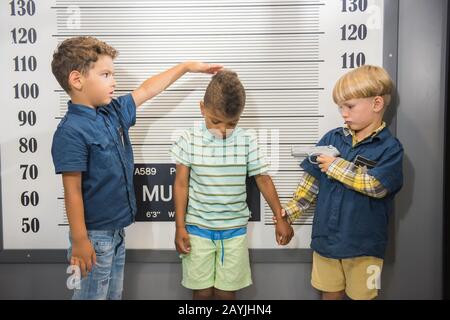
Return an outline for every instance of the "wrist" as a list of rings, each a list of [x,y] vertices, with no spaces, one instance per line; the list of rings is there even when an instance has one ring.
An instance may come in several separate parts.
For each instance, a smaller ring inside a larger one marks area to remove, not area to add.
[[[87,234],[85,235],[81,235],[73,236],[72,234],[71,241],[76,244],[81,243],[85,241],[89,241],[89,236],[88,238]]]
[[[290,222],[289,224],[289,219],[287,215],[282,217],[281,218],[280,222],[283,223],[287,223],[289,226]]]
[[[89,239],[88,235],[87,230],[84,224],[73,224],[71,225],[70,226],[70,239],[73,241],[78,242],[82,241],[87,240]]]
[[[180,64],[182,68],[183,73],[191,72],[192,70],[191,65],[191,61],[186,61]]]
[[[283,217],[281,212],[281,208],[278,210],[273,212],[273,215],[278,219],[284,218]]]
[[[283,218],[289,225],[292,225],[292,221],[293,222],[291,218],[292,212],[289,211],[289,209],[285,208],[284,207],[285,215]]]

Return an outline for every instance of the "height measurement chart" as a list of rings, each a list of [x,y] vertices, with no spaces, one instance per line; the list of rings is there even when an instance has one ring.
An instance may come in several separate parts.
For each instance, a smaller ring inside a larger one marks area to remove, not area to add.
[[[270,172],[278,191],[282,204],[288,201],[295,190],[302,171],[298,164],[304,159],[291,156],[292,147],[311,147],[329,130],[343,124],[331,95],[334,83],[344,73],[363,64],[383,65],[384,0],[292,0],[288,1],[250,0],[136,0],[132,1],[88,0],[71,1],[67,0],[3,0],[0,9],[1,36],[0,41],[1,99],[0,133],[2,250],[65,249],[68,245],[68,227],[61,176],[55,174],[50,151],[53,133],[67,109],[68,95],[61,89],[51,73],[52,54],[58,43],[69,37],[84,35],[94,36],[110,44],[120,52],[115,62],[116,96],[130,92],[147,78],[185,60],[199,60],[210,63],[219,63],[237,72],[246,90],[247,103],[238,126],[254,131],[270,165]],[[168,152],[172,143],[183,130],[202,123],[199,105],[211,76],[202,74],[187,74],[160,95],[137,109],[137,122],[130,132],[135,158],[135,186],[138,209],[137,221],[127,229],[127,249],[174,249],[174,231],[173,184],[175,166]],[[275,241],[271,210],[250,179],[248,185],[248,201],[252,214],[248,229],[250,248],[279,248]],[[295,222],[295,237],[287,248],[309,248],[314,207]]]

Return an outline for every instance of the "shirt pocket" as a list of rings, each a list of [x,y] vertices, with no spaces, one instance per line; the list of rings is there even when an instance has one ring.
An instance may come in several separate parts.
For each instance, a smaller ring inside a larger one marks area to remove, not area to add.
[[[115,147],[113,143],[106,140],[100,140],[92,142],[90,150],[91,151],[90,160],[91,160],[90,167],[105,169],[110,169],[112,162],[112,157],[114,156],[113,149]]]

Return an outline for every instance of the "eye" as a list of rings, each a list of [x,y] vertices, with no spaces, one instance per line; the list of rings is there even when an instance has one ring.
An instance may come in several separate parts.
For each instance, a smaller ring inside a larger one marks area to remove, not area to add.
[[[213,120],[212,119],[212,123],[215,124],[219,124],[220,122],[221,121]]]
[[[106,72],[102,74],[103,77],[108,78],[110,74],[107,72]]]

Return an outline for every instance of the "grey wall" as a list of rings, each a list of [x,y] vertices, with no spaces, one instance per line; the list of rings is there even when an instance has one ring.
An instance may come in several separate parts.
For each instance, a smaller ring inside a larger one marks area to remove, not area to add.
[[[384,264],[381,299],[441,299],[442,283],[442,193],[443,174],[444,96],[443,70],[447,0],[400,0],[399,15],[399,38],[398,89],[400,96],[397,112],[397,135],[405,147],[405,185],[396,202],[396,214],[392,222],[393,234],[390,251],[395,254]],[[66,265],[58,264],[0,264],[0,299],[69,299],[70,294],[65,285],[67,277],[65,273]],[[257,263],[253,266],[254,285],[240,293],[240,298],[255,299],[316,299],[319,295],[309,286],[311,264],[284,263],[280,264]],[[153,264],[129,263],[126,267],[124,297],[130,299],[165,299],[190,298],[190,292],[180,287],[181,269],[179,264],[157,263]]]
[[[398,89],[400,97],[397,112],[397,136],[402,141],[405,151],[404,171],[405,175],[405,185],[397,200],[395,223],[395,261],[385,268],[382,286],[384,290],[382,297],[389,299],[438,299],[442,297],[442,263],[443,157],[444,135],[444,72],[445,54],[447,1],[402,0],[400,4],[399,15]]]

